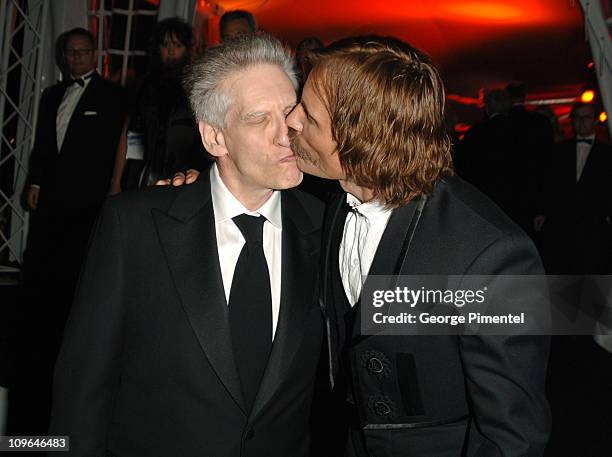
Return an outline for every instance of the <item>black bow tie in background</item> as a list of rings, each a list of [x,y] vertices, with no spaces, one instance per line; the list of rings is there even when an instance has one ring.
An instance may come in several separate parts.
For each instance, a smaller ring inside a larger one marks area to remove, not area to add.
[[[68,80],[68,86],[70,86],[74,84],[78,84],[79,86],[84,87],[86,78],[87,79],[90,79],[93,75],[93,73],[90,74],[82,78],[72,78]]]
[[[593,140],[587,139],[578,139],[576,140],[577,144],[583,143],[591,145],[593,144]]]
[[[78,84],[79,86],[84,87],[84,80],[80,78],[75,78],[77,79],[70,79],[68,85],[70,86],[74,84]]]

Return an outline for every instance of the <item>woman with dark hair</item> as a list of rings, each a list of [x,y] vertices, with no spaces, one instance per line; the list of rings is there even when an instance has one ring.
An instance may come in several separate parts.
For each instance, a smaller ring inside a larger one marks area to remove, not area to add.
[[[140,89],[131,115],[126,124],[122,141],[118,149],[114,174],[110,194],[152,185],[159,179],[171,176],[174,172],[193,168],[200,170],[206,167],[208,157],[203,147],[181,82],[184,70],[191,60],[192,40],[192,31],[188,24],[178,18],[169,18],[158,23],[151,38],[149,54],[150,60],[148,73]]]

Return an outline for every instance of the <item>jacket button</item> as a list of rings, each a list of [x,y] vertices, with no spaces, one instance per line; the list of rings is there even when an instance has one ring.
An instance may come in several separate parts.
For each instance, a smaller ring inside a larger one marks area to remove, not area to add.
[[[376,414],[380,416],[385,416],[390,414],[391,412],[391,408],[386,402],[382,401],[379,401],[375,403],[374,408],[375,414]]]
[[[391,375],[392,367],[393,365],[383,352],[372,350],[364,350],[359,357],[359,362],[367,374],[374,376],[385,378],[389,378]]]
[[[373,357],[368,360],[367,365],[367,371],[371,374],[379,374],[383,372],[384,371],[384,367],[383,362],[379,359],[375,357]]]
[[[249,428],[245,435],[245,439],[247,440],[251,440],[254,436],[254,430],[253,428]]]

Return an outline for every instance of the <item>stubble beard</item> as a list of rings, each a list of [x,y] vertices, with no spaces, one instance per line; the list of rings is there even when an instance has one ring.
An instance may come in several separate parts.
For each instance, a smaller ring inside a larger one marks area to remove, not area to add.
[[[298,158],[303,161],[311,164],[317,167],[318,163],[315,156],[308,151],[299,144],[299,133],[295,130],[290,128],[289,133],[290,145],[291,149]]]

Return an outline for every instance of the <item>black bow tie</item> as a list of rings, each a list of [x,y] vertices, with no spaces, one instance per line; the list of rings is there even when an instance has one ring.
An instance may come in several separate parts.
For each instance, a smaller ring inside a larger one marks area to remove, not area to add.
[[[79,86],[84,87],[86,78],[87,79],[90,79],[93,75],[93,73],[81,78],[72,78],[68,80],[68,86],[70,86],[74,84],[78,84]]]
[[[68,83],[69,87],[70,86],[74,84],[78,84],[79,86],[84,87],[84,80],[81,78],[76,78],[74,79],[70,79]]]
[[[591,145],[593,144],[593,140],[589,139],[577,139],[576,142],[578,144],[583,143]]]

